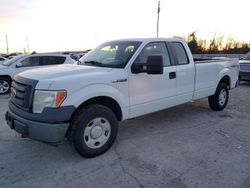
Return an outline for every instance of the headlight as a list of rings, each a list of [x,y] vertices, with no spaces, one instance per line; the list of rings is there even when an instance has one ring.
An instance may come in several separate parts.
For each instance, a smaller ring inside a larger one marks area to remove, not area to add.
[[[67,93],[66,91],[51,91],[39,90],[35,90],[35,92],[33,102],[33,113],[41,113],[45,107],[50,107],[55,108],[60,107],[60,106],[66,97]]]

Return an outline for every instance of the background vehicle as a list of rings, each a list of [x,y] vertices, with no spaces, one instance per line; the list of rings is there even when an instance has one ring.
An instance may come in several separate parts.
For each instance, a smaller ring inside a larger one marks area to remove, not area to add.
[[[8,59],[2,56],[0,56],[0,64],[1,64],[6,61],[8,60]]]
[[[238,60],[210,60],[194,62],[192,55],[187,45],[184,41],[176,39],[162,39],[133,39],[112,41],[103,44],[88,53],[80,59],[81,65],[63,65],[52,68],[38,69],[24,72],[15,77],[12,86],[11,98],[6,116],[7,124],[23,136],[49,143],[57,143],[68,137],[73,143],[75,148],[82,156],[91,157],[102,154],[111,147],[116,137],[118,129],[118,121],[129,119],[202,98],[207,97],[212,110],[220,111],[226,107],[229,97],[229,90],[236,87],[238,79]]]
[[[239,78],[240,81],[250,81],[250,52],[248,53],[247,53],[245,57],[239,61],[240,65],[240,69]]]
[[[0,95],[8,93],[10,89],[11,82],[14,76],[15,75],[21,72],[32,69],[50,65],[67,64],[73,64],[75,61],[68,56],[64,55],[56,54],[35,54],[31,55],[22,55],[16,56],[11,59],[7,61],[6,61],[0,65]]]
[[[80,55],[76,53],[63,53],[61,54],[68,55],[73,59],[76,61],[78,61],[80,59]]]

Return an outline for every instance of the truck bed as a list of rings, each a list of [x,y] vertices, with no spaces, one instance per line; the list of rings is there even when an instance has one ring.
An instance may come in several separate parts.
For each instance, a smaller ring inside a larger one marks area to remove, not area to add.
[[[224,57],[218,57],[216,58],[193,58],[194,62],[194,63],[198,64],[199,63],[210,63],[223,61],[230,60],[230,58]]]
[[[219,81],[218,79],[222,78],[225,70],[227,69],[231,70],[229,76],[233,78],[237,77],[238,72],[237,68],[238,60],[234,59],[226,58],[218,58],[204,59],[200,59],[194,58],[195,68],[196,73],[195,84],[194,96],[193,98],[194,100],[209,96],[214,94],[217,86],[217,84]],[[233,88],[236,80],[231,80],[231,86],[229,87]]]

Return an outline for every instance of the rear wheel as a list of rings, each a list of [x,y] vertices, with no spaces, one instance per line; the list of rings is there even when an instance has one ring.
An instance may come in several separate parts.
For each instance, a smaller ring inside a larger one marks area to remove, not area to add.
[[[95,104],[86,107],[81,110],[77,113],[73,119],[71,127],[71,137],[74,146],[77,151],[81,155],[85,157],[94,157],[103,153],[109,149],[112,145],[116,137],[118,129],[118,122],[114,113],[108,108],[104,106]]]
[[[4,77],[0,77],[0,95],[2,95],[6,94],[10,92],[11,85],[11,81],[8,79]]]
[[[219,111],[223,110],[226,106],[228,101],[229,96],[229,92],[228,87],[225,83],[219,83],[219,84],[214,95],[209,97],[208,99],[209,105],[212,110]]]

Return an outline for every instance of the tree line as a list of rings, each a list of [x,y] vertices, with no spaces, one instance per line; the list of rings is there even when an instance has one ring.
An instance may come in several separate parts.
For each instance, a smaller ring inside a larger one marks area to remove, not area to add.
[[[227,40],[225,40],[224,36],[221,36],[217,34],[214,34],[213,38],[208,40],[204,39],[198,39],[197,36],[196,32],[193,32],[186,37],[184,37],[184,38],[188,44],[188,45],[190,49],[193,54],[232,54],[230,53],[239,54],[244,54],[250,51],[250,43],[236,41],[232,38],[227,38]]]

